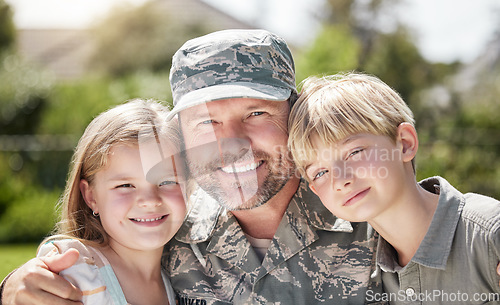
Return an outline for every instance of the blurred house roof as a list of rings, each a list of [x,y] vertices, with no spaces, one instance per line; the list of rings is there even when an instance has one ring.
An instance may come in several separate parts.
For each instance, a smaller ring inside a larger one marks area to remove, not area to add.
[[[63,79],[68,79],[77,77],[83,74],[86,70],[87,64],[94,47],[90,34],[90,30],[86,29],[18,29],[18,46],[19,50],[28,60],[41,67],[53,72],[56,77]],[[200,0],[151,0],[150,4],[158,6],[158,10],[165,10],[165,12],[175,12],[169,16],[175,16],[177,22],[188,24],[203,21],[202,23],[212,30],[218,30],[232,28],[251,28],[250,25],[236,19]]]
[[[72,78],[80,76],[85,70],[86,64],[93,49],[92,41],[89,36],[89,31],[82,29],[20,29],[18,32],[18,45],[20,53],[27,59],[36,65],[51,71],[59,78]]]
[[[179,22],[187,24],[201,21],[210,28],[215,30],[230,29],[239,29],[252,28],[252,26],[225,13],[207,3],[200,0],[151,0],[151,2],[158,6],[158,9],[162,9],[170,13],[168,17],[176,17]]]

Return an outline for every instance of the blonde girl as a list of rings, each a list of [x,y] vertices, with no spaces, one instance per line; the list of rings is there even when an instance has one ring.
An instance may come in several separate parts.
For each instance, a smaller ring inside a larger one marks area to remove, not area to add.
[[[168,112],[166,107],[157,102],[138,99],[119,105],[97,116],[87,127],[76,148],[65,191],[61,201],[61,220],[58,224],[55,236],[49,238],[39,247],[38,256],[46,256],[64,252],[72,247],[79,251],[79,258],[76,264],[60,273],[83,291],[83,304],[175,304],[175,297],[169,281],[161,267],[162,248],[174,235],[182,223],[186,213],[184,186],[184,167],[179,155],[180,140],[175,121],[167,122],[165,118]]]

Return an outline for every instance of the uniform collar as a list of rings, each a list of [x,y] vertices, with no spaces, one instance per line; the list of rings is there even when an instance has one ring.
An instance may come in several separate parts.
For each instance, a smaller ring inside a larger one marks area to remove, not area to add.
[[[220,216],[224,214],[225,209],[214,199],[199,187],[196,188],[189,199],[188,205],[190,207],[184,222],[177,233],[175,237],[178,241],[185,243],[197,243],[205,241],[211,236],[214,230]]]
[[[224,223],[228,221],[238,223],[233,217],[228,217],[228,213],[226,209],[220,206],[216,201],[200,188],[197,188],[190,197],[190,202],[191,208],[184,222],[179,231],[176,235],[176,239],[185,243],[197,243],[206,241],[213,236],[215,231],[227,230],[227,226]],[[309,188],[306,181],[301,179],[300,185],[291,202],[286,211],[284,217],[288,217],[288,221],[297,225],[295,233],[299,234],[301,228],[307,228],[311,226],[317,229],[322,230],[338,232],[352,232],[353,230],[351,223],[334,216],[324,206],[319,199]]]

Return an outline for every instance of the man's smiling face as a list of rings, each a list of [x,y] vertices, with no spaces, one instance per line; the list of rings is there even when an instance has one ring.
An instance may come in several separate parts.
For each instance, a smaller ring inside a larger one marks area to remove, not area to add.
[[[180,123],[186,148],[186,155],[190,174],[203,189],[221,204],[230,210],[250,209],[264,204],[281,190],[295,171],[295,167],[291,159],[287,146],[287,122],[289,111],[288,101],[271,101],[243,98],[237,98],[214,101],[183,110],[180,114]]]

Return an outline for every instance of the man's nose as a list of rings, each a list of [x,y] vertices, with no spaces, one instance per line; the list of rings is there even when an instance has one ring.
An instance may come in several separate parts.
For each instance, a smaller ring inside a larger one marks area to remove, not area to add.
[[[250,149],[251,144],[251,140],[242,122],[232,121],[228,121],[222,124],[220,132],[217,136],[217,142],[219,151],[222,155],[226,154],[230,154],[236,156],[242,156],[246,154]]]
[[[240,138],[244,139],[249,137],[248,136],[247,127],[243,121],[236,119],[230,119],[223,121],[217,129],[217,138]]]

